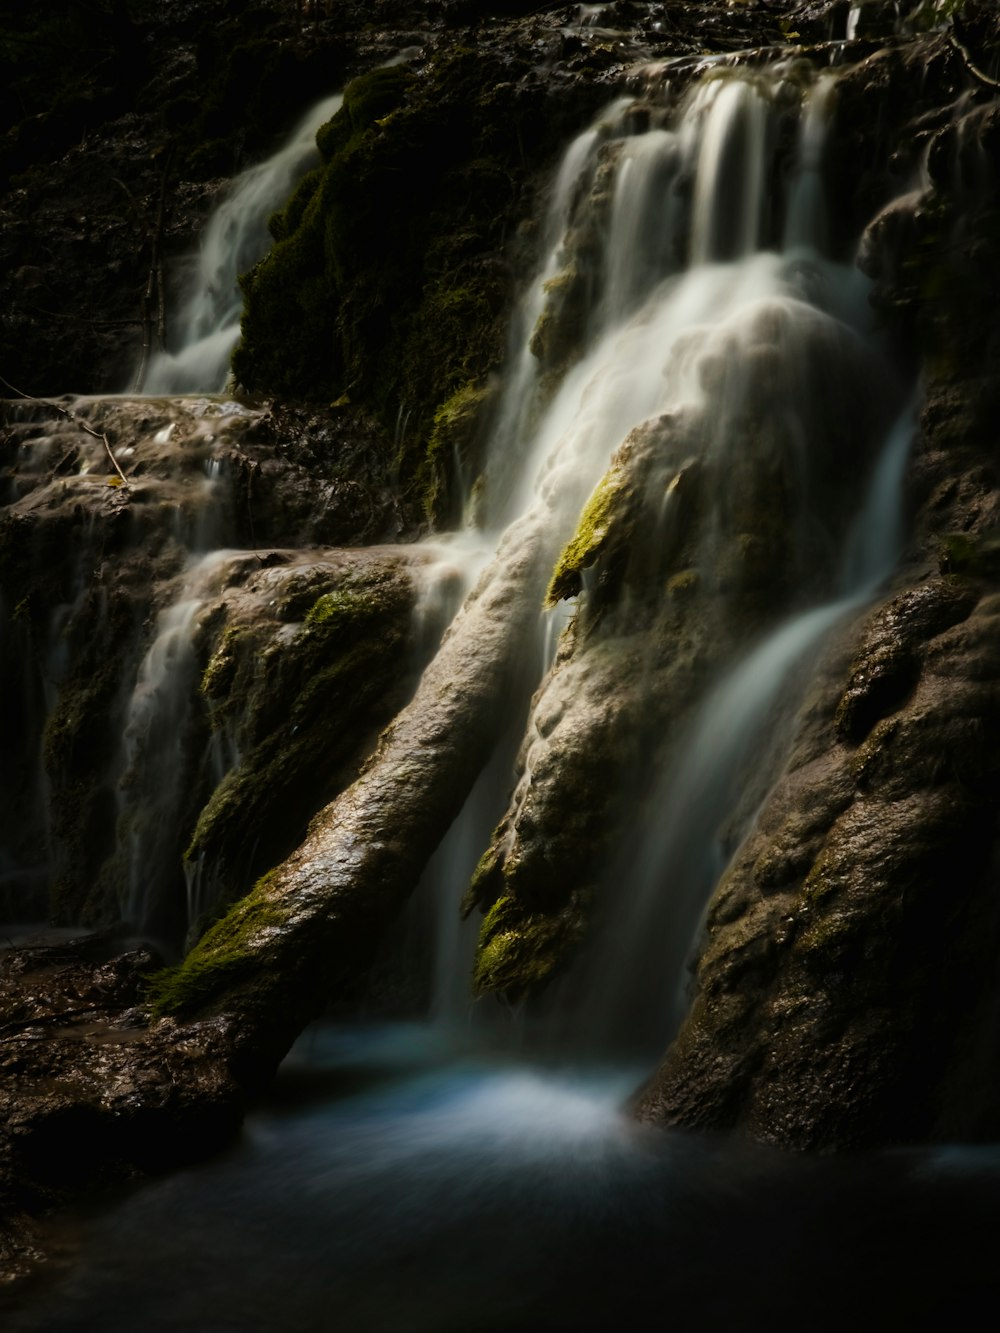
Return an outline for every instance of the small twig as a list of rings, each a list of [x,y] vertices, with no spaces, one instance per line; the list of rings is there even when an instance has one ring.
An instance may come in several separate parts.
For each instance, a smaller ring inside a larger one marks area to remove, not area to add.
[[[107,454],[114,468],[126,490],[129,490],[129,482],[119,465],[111,447],[107,434],[91,429],[86,423],[81,420],[74,418],[89,433],[103,440]]]
[[[111,327],[140,325],[142,321],[137,318],[107,319],[100,319],[78,315],[79,314],[52,311],[32,303],[26,303],[26,308],[33,310],[48,317],[85,324],[90,326]]]
[[[72,1009],[25,1019],[8,1022],[0,1026],[0,1040],[8,1040],[8,1035],[34,1027],[46,1025],[101,1012],[98,1007],[92,1006],[83,1008]]]
[[[121,188],[128,198],[134,209],[136,208],[136,202],[134,194],[126,182],[116,176],[111,177],[112,182]]]
[[[125,488],[129,490],[129,482],[119,465],[115,457],[106,433],[99,431],[92,427],[76,413],[69,409],[48,400],[38,398],[19,389],[0,375],[0,382],[21,398],[51,407],[72,421],[93,437],[102,440],[111,463]]]
[[[969,72],[985,86],[995,89],[1000,88],[1000,81],[991,77],[977,67],[971,53],[956,35],[953,30],[947,34],[949,42],[958,53]]]

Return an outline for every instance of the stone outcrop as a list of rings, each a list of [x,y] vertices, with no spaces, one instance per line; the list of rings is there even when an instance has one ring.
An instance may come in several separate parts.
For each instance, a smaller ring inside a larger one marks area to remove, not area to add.
[[[996,89],[953,34],[940,34],[899,53],[874,56],[850,75],[843,91],[846,117],[873,86],[893,105],[895,80],[921,64],[925,102],[904,139],[903,157],[927,154],[927,182],[877,218],[865,237],[861,262],[876,279],[874,298],[923,370],[923,406],[907,486],[911,543],[887,600],[839,637],[800,716],[788,766],[721,884],[710,908],[691,1013],[639,1106],[644,1118],[692,1127],[741,1128],[783,1147],[826,1149],[932,1139],[995,1136],[1000,1124],[996,1075],[997,878],[997,695],[995,539],[1000,503],[995,466],[997,347],[989,331],[999,263],[994,220],[1000,169],[993,132]]]

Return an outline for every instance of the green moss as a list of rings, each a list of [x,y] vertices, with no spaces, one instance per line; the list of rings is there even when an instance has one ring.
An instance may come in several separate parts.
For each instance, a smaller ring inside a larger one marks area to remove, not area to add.
[[[223,892],[285,856],[302,836],[309,818],[354,776],[378,733],[404,699],[414,662],[408,654],[412,589],[408,578],[395,568],[369,571],[316,596],[314,583],[291,592],[286,613],[303,618],[297,633],[274,633],[274,627],[233,626],[224,633],[202,681],[212,703],[211,724],[231,730],[241,754],[240,765],[226,775],[202,807],[185,855],[189,862],[198,861]],[[312,587],[308,607],[300,605]]]
[[[461,915],[466,918],[478,906],[485,905],[496,899],[502,888],[502,855],[496,831],[489,845],[477,864],[461,903]]]
[[[463,385],[436,410],[424,458],[418,469],[416,481],[422,497],[422,508],[429,523],[436,528],[447,527],[459,521],[457,479],[479,470],[475,447],[484,409],[491,396],[489,389],[473,380]]]
[[[363,731],[386,720],[381,713],[374,720],[371,711],[387,694],[398,662],[379,639],[344,652],[326,668],[311,676],[291,705],[285,725],[251,749],[238,767],[227,774],[202,809],[185,857],[189,862],[220,842],[240,844],[254,825],[262,821],[287,828],[289,819],[300,824],[313,811],[306,805],[296,813],[293,792],[308,800],[304,788],[310,788],[315,798],[325,792],[337,759],[342,762],[352,741],[357,742],[360,721]]]
[[[356,78],[345,89],[342,107],[317,133],[317,145],[324,159],[327,163],[366,133],[369,127],[386,118],[405,98],[415,76],[404,64],[380,67]]]
[[[523,917],[515,900],[505,896],[496,901],[484,918],[478,941],[473,973],[473,986],[476,993],[496,992],[516,996],[544,981],[551,973],[557,961],[551,947],[560,934],[557,924],[547,917]]]
[[[209,661],[202,675],[199,687],[200,693],[209,700],[220,698],[229,691],[236,671],[238,649],[242,632],[236,627],[228,627],[219,644]]]
[[[582,586],[582,569],[592,566],[606,549],[627,490],[626,476],[620,463],[613,462],[611,467],[595,489],[583,510],[575,534],[562,551],[551,577],[544,601],[545,608],[552,608],[561,600],[578,594]]]
[[[221,995],[230,985],[251,975],[256,962],[248,946],[263,934],[279,929],[287,922],[292,912],[290,906],[273,897],[270,889],[277,873],[270,872],[259,880],[252,890],[211,927],[179,966],[162,970],[149,978],[148,997],[155,1014],[177,1016],[193,1013]]]
[[[1000,573],[1000,535],[991,532],[986,534],[952,533],[942,537],[939,553],[939,567],[942,573],[950,573],[971,577],[996,578]]]
[[[367,586],[362,590],[342,587],[319,596],[306,613],[305,622],[309,627],[327,632],[341,633],[359,628],[359,624],[379,615],[385,608],[384,602],[379,596],[376,586]]]
[[[578,354],[586,324],[590,298],[590,284],[579,270],[572,268],[545,282],[546,305],[531,335],[530,349],[546,371],[560,371]]]
[[[274,241],[282,241],[294,235],[302,225],[306,211],[321,185],[324,173],[322,167],[318,167],[304,175],[291,197],[282,209],[272,214],[268,221],[268,227]]]
[[[700,577],[698,571],[692,567],[678,572],[669,578],[666,589],[668,597],[672,600],[678,602],[689,602],[697,592],[700,582]]]
[[[342,108],[318,136],[325,164],[304,182],[271,223],[276,245],[242,281],[245,299],[242,340],[232,359],[235,377],[248,392],[330,403],[344,397],[374,412],[397,439],[399,480],[426,490],[437,469],[418,471],[434,432],[433,415],[468,384],[482,383],[503,355],[510,282],[500,256],[526,202],[520,196],[530,157],[562,136],[556,120],[539,114],[538,94],[517,81],[522,66],[491,53],[452,46],[441,53],[417,76],[401,66],[371,72],[347,87]],[[431,494],[427,503],[435,522],[441,510],[451,514],[450,500]]]
[[[580,904],[574,896],[561,914],[529,914],[515,898],[504,894],[493,904],[485,916],[480,930],[473,970],[473,988],[476,995],[495,991],[513,1000],[537,990],[550,979],[582,937],[583,919]]]

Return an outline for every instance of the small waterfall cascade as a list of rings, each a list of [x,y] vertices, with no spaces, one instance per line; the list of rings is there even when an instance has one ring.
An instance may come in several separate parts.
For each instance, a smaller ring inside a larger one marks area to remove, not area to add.
[[[903,542],[902,481],[914,432],[914,397],[875,328],[867,280],[830,243],[823,175],[837,76],[790,58],[768,69],[712,59],[675,90],[664,68],[605,110],[569,147],[554,180],[538,266],[515,317],[486,468],[463,531],[403,548],[251,547],[233,519],[240,423],[181,422],[229,406],[150,400],[121,410],[147,413],[132,504],[118,514],[99,439],[68,446],[60,431],[25,433],[24,471],[8,488],[19,522],[66,499],[113,533],[85,555],[120,567],[101,616],[118,616],[133,557],[157,591],[132,624],[131,657],[118,669],[113,755],[101,752],[103,808],[112,800],[122,913],[149,933],[198,933],[223,878],[244,886],[287,853],[257,863],[256,839],[329,783],[340,792],[408,708],[422,666],[457,640],[471,607],[522,598],[517,664],[499,676],[492,705],[507,727],[421,878],[428,1022],[325,1023],[308,1031],[290,1055],[280,1103],[254,1112],[242,1143],[222,1161],[152,1184],[96,1225],[79,1271],[43,1289],[25,1328],[120,1326],[208,1326],[237,1316],[281,1326],[321,1327],[335,1304],[347,1328],[605,1328],[654,1308],[695,1311],[708,1328],[775,1327],[831,1292],[822,1327],[842,1327],[862,1305],[890,1327],[906,1284],[884,1278],[924,1266],[943,1312],[978,1282],[984,1221],[996,1214],[996,1147],[816,1159],[648,1129],[622,1108],[683,1021],[710,900],[787,765],[812,672],[837,630],[859,615],[890,579]],[[29,636],[42,666],[19,691],[50,710],[86,625],[99,625],[83,571],[68,570],[43,608],[0,604],[0,673],[5,686]],[[401,682],[388,711],[341,764],[338,738],[371,704],[365,686],[383,664]],[[53,875],[8,836],[17,812],[0,821],[0,891]],[[88,679],[45,725],[47,754],[76,736],[93,700]],[[338,654],[333,634],[348,634],[358,657],[346,685],[299,707]],[[183,495],[161,457],[189,439]],[[494,1045],[467,1034],[490,1010],[505,1029]],[[189,1280],[192,1224],[213,1261]],[[543,984],[531,991],[516,968],[519,938]],[[774,1219],[804,1239],[775,1256]],[[730,1282],[717,1282],[719,1243],[732,1255]],[[520,1048],[530,1045],[559,1053],[559,1069]],[[6,718],[19,762],[32,747]],[[402,778],[427,802],[417,763]],[[469,1005],[469,965],[486,1001]],[[444,723],[427,747],[448,748]],[[909,1303],[919,1323],[924,1286]]]
[[[9,443],[18,445],[8,458],[4,539],[16,555],[28,595],[7,610],[0,633],[0,672],[19,704],[3,738],[4,752],[18,777],[8,788],[9,826],[0,834],[1,856],[9,889],[3,916],[11,920],[41,919],[54,912],[76,920],[62,900],[75,903],[110,882],[120,793],[117,784],[129,763],[117,741],[126,725],[136,675],[164,677],[166,658],[152,652],[143,668],[144,621],[192,552],[209,552],[223,541],[232,522],[224,457],[256,414],[230,403],[75,398],[58,407],[30,402],[7,405]],[[187,607],[179,607],[164,647],[172,661]],[[166,717],[159,724],[161,739],[168,735],[171,723]],[[146,785],[159,796],[158,776]]]
[[[877,513],[848,554],[844,543],[857,497],[845,493],[843,459],[864,476],[899,396],[869,328],[864,278],[827,255],[822,200],[823,135],[834,81],[793,61],[769,70],[735,70],[707,61],[680,99],[660,66],[636,96],[618,98],[572,142],[556,172],[542,236],[540,265],[516,312],[485,474],[463,532],[427,541],[408,556],[415,599],[406,670],[419,669],[483,571],[516,553],[542,591],[563,547],[606,537],[572,537],[582,512],[615,476],[645,516],[636,530],[650,578],[712,588],[720,607],[691,631],[718,639],[676,720],[657,715],[667,666],[650,658],[638,672],[652,696],[649,750],[685,791],[731,792],[787,675],[838,614],[817,609],[858,593],[876,556],[862,549],[876,531],[891,549],[889,510],[897,464],[885,462],[871,488]],[[200,843],[185,869],[181,856],[210,792],[235,802],[252,742],[231,715],[214,726],[202,690],[207,656],[231,673],[227,579],[266,581],[261,556],[235,550],[228,455],[238,444],[242,408],[183,406],[129,404],[132,442],[107,446],[141,468],[131,486],[165,501],[168,519],[157,615],[123,677],[116,705],[125,739],[101,777],[115,792],[120,909],[140,930],[189,933],[212,907],[219,875]],[[596,687],[589,652],[598,647],[610,663],[645,593],[626,587],[593,628],[587,619],[607,580],[586,553],[575,570],[576,592],[554,594],[498,707],[509,721],[508,734],[426,877],[436,901],[434,1011],[454,1015],[464,1007],[466,937],[455,921],[456,905],[511,791],[497,837],[501,861],[515,865],[540,822],[538,803],[559,779],[563,733]],[[190,349],[225,326],[217,295],[247,261],[236,253],[302,167],[315,130],[339,105],[333,98],[314,110],[278,156],[240,179],[210,224],[203,249],[201,289],[186,315]],[[273,643],[304,643],[309,607],[339,573],[302,574],[299,558],[275,553],[289,585],[301,578],[310,596],[271,591],[269,605],[285,607],[273,628]],[[722,585],[739,585],[752,562],[779,566],[786,615],[748,614]],[[696,720],[698,699],[709,712],[737,708],[748,721],[724,728],[733,744],[696,779],[681,759],[687,734],[701,764],[713,749]],[[649,767],[610,773],[608,788],[636,785],[635,808],[676,803]],[[104,447],[93,435],[62,461],[63,485],[90,486]],[[645,856],[657,870],[627,870],[638,897],[654,899],[667,851]],[[705,843],[729,815],[693,795],[704,817],[679,819]],[[35,433],[23,447],[47,467],[63,443]],[[171,501],[168,457],[186,457],[183,501]],[[754,529],[772,496],[785,541]],[[726,685],[733,659],[747,663],[748,686]],[[698,492],[696,536],[690,535],[689,491]],[[142,508],[132,504],[121,523],[142,525]],[[848,571],[838,592],[828,573],[836,566]],[[685,563],[672,573],[665,565],[683,548]],[[223,250],[235,265],[219,278]],[[599,854],[620,868],[608,845]]]
[[[781,736],[797,672],[835,624],[870,597],[890,571],[898,549],[900,479],[912,430],[903,390],[884,356],[867,306],[866,281],[854,266],[828,257],[821,161],[835,80],[791,65],[747,73],[709,68],[674,113],[619,100],[570,146],[554,185],[545,260],[523,303],[487,478],[486,514],[520,515],[519,529],[539,520],[567,540],[586,497],[610,462],[656,517],[634,535],[646,548],[629,560],[678,588],[699,585],[710,609],[691,613],[685,635],[704,638],[701,669],[683,672],[684,705],[675,719],[655,692],[672,690],[670,652],[648,644],[656,618],[642,589],[625,590],[586,631],[597,586],[584,568],[576,610],[576,648],[541,683],[528,721],[509,807],[494,835],[491,854],[510,869],[514,895],[533,854],[544,884],[546,855],[535,832],[573,755],[573,727],[587,724],[578,700],[619,650],[650,658],[630,683],[627,669],[609,689],[636,691],[633,708],[647,713],[647,750],[659,758],[607,775],[630,790],[635,814],[606,846],[603,897],[615,903],[584,960],[545,1002],[558,1028],[587,1032],[587,1041],[661,1049],[682,1014],[685,966],[707,898],[781,763]],[[647,623],[647,646],[636,649],[636,615]],[[599,487],[589,503],[604,541]],[[456,885],[439,899],[450,905],[462,890]]]
[[[322,100],[305,115],[279,150],[271,158],[244,171],[230,186],[208,220],[196,259],[192,262],[181,301],[172,348],[158,353],[151,361],[142,389],[147,393],[168,394],[223,391],[228,374],[229,357],[239,337],[242,300],[237,278],[265,254],[269,245],[268,218],[287,198],[296,179],[319,159],[314,140],[318,129],[335,114],[342,102],[341,94]]]
[[[223,586],[232,552],[220,549],[193,559],[182,577],[179,595],[159,614],[153,639],[138,668],[125,719],[123,776],[119,784],[119,833],[125,860],[121,904],[122,917],[144,932],[162,929],[158,916],[167,904],[168,920],[188,895],[177,845],[178,829],[193,828],[201,795],[191,781],[200,766],[196,755],[206,746],[191,703],[197,694],[198,668],[194,641],[203,604]],[[234,751],[226,755],[210,744],[209,757],[215,759],[211,785],[216,785],[239,756]],[[187,901],[185,916],[188,927],[197,919],[197,905]]]

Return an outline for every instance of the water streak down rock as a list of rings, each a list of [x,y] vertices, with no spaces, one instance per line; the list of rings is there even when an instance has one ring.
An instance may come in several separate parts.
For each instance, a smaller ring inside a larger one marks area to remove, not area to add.
[[[411,701],[381,736],[377,749],[357,781],[315,818],[308,838],[277,870],[264,877],[224,920],[206,934],[175,974],[168,974],[159,987],[159,1007],[179,1015],[220,1011],[245,1022],[260,1076],[266,1076],[301,1027],[371,959],[365,954],[405,897],[461,806],[507,719],[496,703],[519,677],[522,642],[533,629],[548,570],[544,556],[551,541],[538,519],[514,526],[452,626]]]

